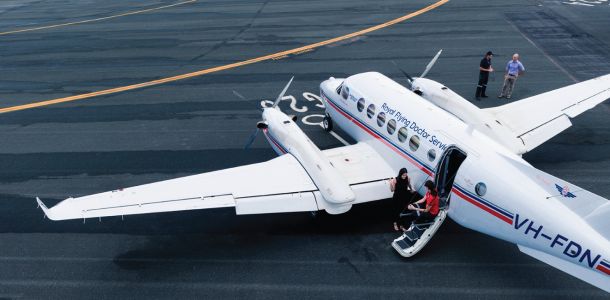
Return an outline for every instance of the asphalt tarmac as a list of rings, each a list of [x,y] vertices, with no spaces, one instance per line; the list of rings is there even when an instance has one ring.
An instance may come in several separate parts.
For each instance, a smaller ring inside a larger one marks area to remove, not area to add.
[[[276,98],[292,75],[296,78],[287,93],[296,99],[280,103],[281,110],[299,116],[299,125],[321,149],[330,149],[343,144],[316,124],[324,110],[307,93],[317,94],[319,83],[331,76],[343,77],[366,71],[378,71],[401,83],[407,83],[392,61],[417,77],[440,48],[443,53],[427,76],[444,84],[482,108],[497,106],[575,83],[574,79],[595,75],[578,67],[566,68],[561,64],[577,65],[591,53],[564,52],[556,46],[552,52],[542,46],[549,36],[539,34],[532,41],[530,28],[514,21],[543,12],[553,18],[544,32],[579,32],[574,44],[596,45],[596,56],[609,54],[608,1],[590,6],[553,1],[452,0],[436,8],[391,26],[308,51],[157,85],[0,114],[0,299],[319,299],[440,298],[463,299],[608,299],[607,293],[519,252],[517,246],[446,221],[428,245],[412,259],[401,258],[389,244],[396,238],[383,201],[358,205],[346,214],[312,219],[308,213],[236,216],[233,208],[96,219],[52,222],[36,207],[36,195],[50,207],[63,199],[269,160],[277,155],[260,136],[246,153],[242,150],[260,117],[253,103]],[[153,81],[256,58],[324,41],[381,24],[434,4],[435,0],[400,1],[175,1],[145,0],[101,1],[17,0],[0,2],[0,109]],[[610,199],[610,100],[572,119],[573,126],[523,157],[535,167]],[[526,69],[510,100],[497,98],[501,90],[504,66],[517,51]],[[488,91],[490,98],[474,101],[479,62],[489,49],[495,53]],[[250,104],[232,95],[234,90],[252,100]],[[69,23],[75,24],[27,31],[22,30]],[[342,130],[335,129],[343,139],[354,143]]]

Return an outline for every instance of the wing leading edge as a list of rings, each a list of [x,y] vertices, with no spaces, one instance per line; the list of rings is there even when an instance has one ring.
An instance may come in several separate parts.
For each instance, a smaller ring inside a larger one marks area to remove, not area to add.
[[[276,202],[280,198],[291,200],[280,207],[276,206],[273,212],[318,210],[312,192],[317,190],[307,173],[295,158],[291,155],[283,155],[270,161],[223,170],[164,181],[76,198],[69,198],[49,209],[38,200],[46,215],[53,220],[59,220],[163,212],[226,207],[236,207],[239,214],[239,208],[243,206],[245,212],[250,211],[249,206],[265,197],[271,197],[272,202]],[[296,194],[302,193],[301,197],[292,197]],[[307,192],[311,197],[303,197]]]

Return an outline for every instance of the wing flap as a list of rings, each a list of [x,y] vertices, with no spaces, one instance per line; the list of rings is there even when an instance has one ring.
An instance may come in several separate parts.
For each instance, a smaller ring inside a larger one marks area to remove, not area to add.
[[[235,199],[236,212],[238,215],[251,214],[276,213],[291,212],[313,211],[317,211],[318,209],[315,196],[312,192],[303,192],[301,193],[296,193],[277,195],[242,198]]]
[[[371,147],[367,144],[363,143],[330,149],[323,152],[329,159],[335,168],[337,169],[350,185],[381,180],[394,177],[397,172],[392,170],[383,158]]]
[[[569,119],[566,115],[562,115],[557,118],[547,123],[524,134],[519,137],[522,141],[525,146],[527,151],[530,151],[553,137],[558,134],[572,125]]]

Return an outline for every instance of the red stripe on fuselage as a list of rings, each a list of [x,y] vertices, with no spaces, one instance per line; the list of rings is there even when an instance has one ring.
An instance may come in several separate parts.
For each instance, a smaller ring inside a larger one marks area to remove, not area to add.
[[[389,143],[384,139],[364,126],[359,122],[342,111],[323,95],[323,96],[331,106],[332,106],[340,113],[355,124],[357,125],[375,138],[383,143],[390,148],[417,167],[421,169],[423,172],[432,177],[434,177],[433,173],[428,170],[420,164],[398,149],[394,146]]]
[[[284,154],[286,154],[286,153],[274,140],[267,132],[267,127],[266,129],[265,127],[264,132],[277,148]]]
[[[597,266],[596,269],[608,275],[610,275],[610,269],[609,269],[605,267],[600,264],[600,265]]]
[[[465,195],[455,188],[451,190],[457,195],[472,204],[484,210],[489,213],[506,222],[511,225],[513,225],[513,220],[508,218],[505,216],[493,210],[486,206],[471,198],[466,195]]]

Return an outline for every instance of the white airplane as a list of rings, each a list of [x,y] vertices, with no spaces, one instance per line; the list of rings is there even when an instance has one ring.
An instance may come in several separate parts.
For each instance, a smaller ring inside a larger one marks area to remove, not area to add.
[[[359,143],[354,145],[321,151],[295,123],[296,119],[275,109],[290,84],[286,86],[271,108],[264,108],[255,133],[246,146],[247,150],[260,128],[279,157],[266,162],[112,191],[78,198],[68,198],[50,209],[36,199],[50,220],[61,220],[225,207],[235,207],[237,215],[286,212],[325,211],[331,214],[346,213],[354,204],[392,198],[387,179],[394,177],[403,166],[407,168],[413,185],[423,195],[423,182],[434,180],[441,197],[441,210],[433,223],[412,225],[407,232],[391,243],[402,256],[412,256],[424,246],[447,215],[461,225],[515,244],[525,253],[604,290],[610,292],[610,201],[532,167],[521,156],[571,126],[570,119],[610,98],[610,75],[604,76],[494,108],[480,109],[438,82],[424,78],[426,71],[418,78],[409,78],[409,89],[379,73],[373,72],[354,75],[345,79],[331,78],[320,84],[320,94],[327,109],[323,127],[330,131],[335,123]],[[440,52],[426,69],[430,69]]]

